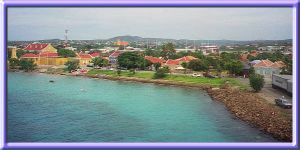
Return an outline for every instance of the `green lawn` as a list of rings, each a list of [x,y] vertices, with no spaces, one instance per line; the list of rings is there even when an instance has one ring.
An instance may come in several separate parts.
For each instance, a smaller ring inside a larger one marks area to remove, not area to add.
[[[195,85],[199,84],[204,85],[209,85],[215,87],[219,87],[227,82],[231,85],[234,86],[238,86],[242,89],[246,89],[248,87],[247,86],[240,83],[241,82],[234,78],[212,78],[198,77],[194,77],[186,75],[173,75],[171,74],[164,78],[166,80],[178,82],[183,83],[191,84]],[[135,75],[131,72],[127,71],[121,71],[121,72],[120,76],[125,77],[133,77],[145,79],[153,79],[154,72],[152,71],[136,71]],[[103,70],[93,69],[88,72],[88,76],[89,75],[103,74],[115,77],[119,76],[118,75],[116,71],[108,70]]]

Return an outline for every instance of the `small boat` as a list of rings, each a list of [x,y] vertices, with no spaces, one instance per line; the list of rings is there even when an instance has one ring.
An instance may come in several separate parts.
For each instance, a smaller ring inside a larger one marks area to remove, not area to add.
[[[54,81],[55,80],[50,80],[48,81],[53,83]]]

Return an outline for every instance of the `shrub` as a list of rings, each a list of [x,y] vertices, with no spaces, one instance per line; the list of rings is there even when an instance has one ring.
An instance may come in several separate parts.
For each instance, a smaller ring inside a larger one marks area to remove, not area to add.
[[[118,69],[117,71],[117,75],[120,76],[121,74],[121,69]]]
[[[14,58],[10,58],[9,61],[9,65],[11,69],[15,69],[17,65],[18,66],[20,62],[18,59]]]
[[[155,72],[155,73],[153,77],[154,79],[158,79],[163,78],[167,76],[167,72],[168,74],[169,72],[170,71],[168,67],[164,67],[159,69]]]
[[[254,90],[256,92],[260,91],[263,87],[265,82],[264,81],[264,76],[257,74],[251,74],[249,78],[250,81],[250,85]]]
[[[26,72],[31,71],[35,69],[37,65],[35,64],[33,60],[29,59],[21,59],[20,62],[20,68],[21,70],[25,70]]]
[[[67,69],[70,73],[72,70],[78,69],[76,68],[79,68],[79,61],[77,60],[73,60],[75,61],[68,61],[64,64],[67,66],[66,71]]]

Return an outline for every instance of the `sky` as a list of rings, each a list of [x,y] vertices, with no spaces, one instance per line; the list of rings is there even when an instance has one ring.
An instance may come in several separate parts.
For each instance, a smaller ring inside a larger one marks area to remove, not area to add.
[[[106,8],[102,7],[78,8],[47,7],[41,8],[28,8],[12,7],[8,9],[7,27],[8,40],[32,40],[55,39],[64,39],[64,33],[65,29],[69,29],[68,38],[72,40],[82,40],[105,39],[111,38],[117,36],[128,35],[144,37],[201,40],[220,40],[224,39],[231,40],[271,40],[292,39],[292,8],[270,8],[249,8],[245,7],[237,8],[216,8],[212,7],[208,8],[162,8]]]

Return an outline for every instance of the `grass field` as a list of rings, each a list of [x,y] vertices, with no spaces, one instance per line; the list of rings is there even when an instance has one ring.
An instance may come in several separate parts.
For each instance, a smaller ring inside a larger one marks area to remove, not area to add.
[[[229,85],[233,86],[237,86],[241,89],[245,89],[248,87],[247,86],[241,83],[237,79],[233,78],[212,78],[198,77],[194,77],[187,75],[178,75],[170,74],[166,77],[162,79],[166,80],[183,83],[196,85],[198,84],[205,85],[209,85],[215,87],[219,87],[223,85],[227,82]],[[121,74],[119,75],[118,76],[117,71],[107,70],[101,70],[93,69],[88,72],[88,75],[92,75],[101,74],[107,75],[115,77],[121,76],[122,77],[132,77],[144,79],[151,79],[156,80],[154,79],[153,78],[154,72],[152,71],[137,71],[134,73],[127,71],[121,71]]]

